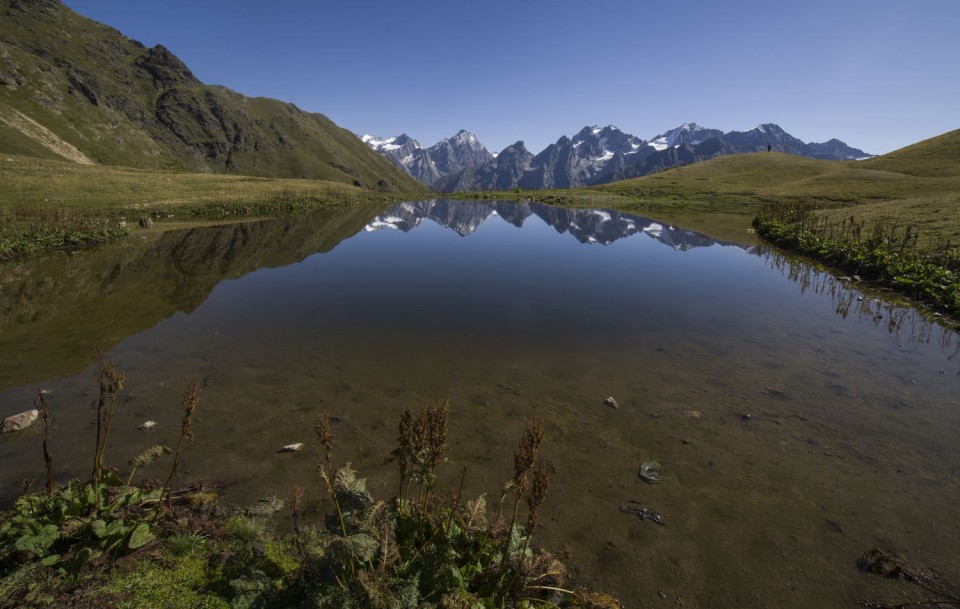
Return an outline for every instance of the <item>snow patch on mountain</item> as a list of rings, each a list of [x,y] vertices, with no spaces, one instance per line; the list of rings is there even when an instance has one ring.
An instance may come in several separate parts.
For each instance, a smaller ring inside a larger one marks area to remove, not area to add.
[[[398,137],[381,138],[370,135],[362,135],[361,140],[374,150],[379,152],[396,150],[402,147],[402,146],[395,143],[397,141]],[[419,143],[415,147],[420,148]]]

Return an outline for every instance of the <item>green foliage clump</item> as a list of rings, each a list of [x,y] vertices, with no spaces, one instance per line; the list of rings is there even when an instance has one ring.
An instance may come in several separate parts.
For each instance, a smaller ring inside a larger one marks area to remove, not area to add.
[[[11,511],[4,515],[0,530],[0,574],[5,575],[25,563],[36,562],[45,567],[59,565],[74,572],[104,553],[116,556],[141,548],[153,539],[154,535],[140,507],[152,495],[134,487],[128,487],[115,473],[107,472],[97,486],[74,481],[53,495],[37,494],[24,495],[16,501]],[[98,511],[94,509],[98,503],[101,507]]]
[[[7,259],[39,252],[62,249],[77,249],[104,242],[127,235],[127,229],[110,218],[68,209],[64,207],[16,206],[12,208],[0,208],[0,261]]]
[[[816,214],[816,206],[800,203],[781,203],[764,207],[753,222],[758,235],[775,245],[824,262],[844,271],[893,289],[960,320],[960,248],[947,241],[923,250],[917,248],[919,236],[912,226],[903,227],[891,221],[880,219],[869,225],[853,217],[837,222]]]

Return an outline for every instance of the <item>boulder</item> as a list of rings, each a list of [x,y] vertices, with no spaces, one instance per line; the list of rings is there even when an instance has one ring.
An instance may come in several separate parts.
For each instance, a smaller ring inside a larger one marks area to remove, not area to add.
[[[4,418],[2,425],[2,432],[12,432],[22,430],[34,423],[39,418],[39,411],[34,409]]]

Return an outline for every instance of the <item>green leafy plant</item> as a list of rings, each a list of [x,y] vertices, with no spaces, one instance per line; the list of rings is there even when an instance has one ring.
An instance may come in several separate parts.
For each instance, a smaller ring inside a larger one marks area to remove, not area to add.
[[[102,553],[120,554],[141,547],[153,539],[153,533],[143,519],[142,503],[154,495],[129,486],[113,472],[107,470],[98,485],[73,481],[52,496],[41,494],[24,495],[18,499],[0,527],[0,568],[7,570],[24,562],[39,561],[41,565],[49,566],[66,562],[74,571]]]

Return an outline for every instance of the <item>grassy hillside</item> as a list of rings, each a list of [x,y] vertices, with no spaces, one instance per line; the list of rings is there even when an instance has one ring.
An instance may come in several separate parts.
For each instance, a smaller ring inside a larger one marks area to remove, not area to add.
[[[823,161],[776,153],[759,153],[723,157],[593,189],[597,192],[618,197],[618,206],[668,214],[696,211],[755,214],[762,204],[786,201],[805,201],[823,207],[822,216],[854,216],[859,221],[887,217],[895,223],[919,228],[922,240],[927,242],[960,241],[960,129],[868,161]]]
[[[142,168],[329,180],[383,191],[422,192],[425,188],[322,115],[306,112],[291,104],[264,98],[249,98],[225,88],[202,84],[178,58],[160,45],[149,49],[115,30],[74,13],[57,0],[0,0],[0,153]]]
[[[32,253],[64,248],[72,249],[109,240],[127,234],[122,221],[133,227],[142,216],[164,218],[166,224],[210,218],[244,218],[296,214],[358,203],[393,201],[410,195],[365,189],[339,182],[297,179],[282,179],[202,173],[182,173],[80,164],[62,160],[47,160],[30,157],[0,155],[0,261]]]
[[[128,211],[165,207],[254,203],[279,197],[352,200],[392,198],[397,195],[378,193],[336,181],[278,178],[187,172],[160,171],[98,165],[82,165],[62,160],[45,160],[32,157],[0,155],[0,209],[12,209],[18,206],[42,208],[59,207],[95,212]]]
[[[871,169],[925,177],[960,177],[960,129],[958,129],[881,156],[863,162],[862,165]]]

